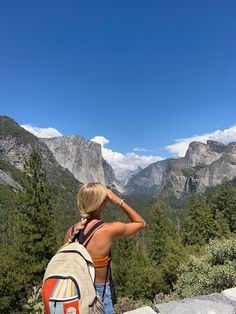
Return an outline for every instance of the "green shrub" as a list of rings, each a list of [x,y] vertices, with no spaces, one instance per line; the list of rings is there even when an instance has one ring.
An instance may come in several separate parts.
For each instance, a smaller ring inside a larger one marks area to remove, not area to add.
[[[43,314],[44,312],[44,308],[42,298],[42,290],[41,286],[34,286],[30,296],[27,301],[27,302],[28,303],[23,306],[24,307],[26,312],[32,314]]]
[[[218,292],[236,285],[236,237],[234,236],[229,239],[215,240],[209,244],[206,255],[199,258],[191,256],[187,263],[180,266],[178,279],[175,287],[176,291],[183,297],[188,297],[197,295],[213,293],[214,292]]]

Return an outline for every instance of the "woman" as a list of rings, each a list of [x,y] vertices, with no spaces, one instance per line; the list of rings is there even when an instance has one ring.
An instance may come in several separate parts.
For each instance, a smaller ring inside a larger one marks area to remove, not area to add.
[[[115,222],[102,224],[100,228],[96,230],[86,247],[92,258],[95,266],[96,273],[96,277],[95,281],[96,289],[101,297],[103,296],[103,289],[106,284],[105,290],[106,292],[103,301],[106,313],[109,314],[115,313],[111,299],[110,286],[108,281],[107,283],[107,278],[109,267],[111,246],[113,241],[119,239],[133,235],[144,228],[146,224],[143,218],[132,208],[110,190],[105,188],[101,183],[90,183],[83,185],[79,191],[77,202],[82,218],[80,222],[76,224],[74,230],[78,231],[83,230],[85,234],[100,218],[107,204],[107,201],[111,201],[114,204],[118,205],[125,213],[128,217],[130,221],[129,223]],[[65,243],[73,236],[71,227],[66,234]]]

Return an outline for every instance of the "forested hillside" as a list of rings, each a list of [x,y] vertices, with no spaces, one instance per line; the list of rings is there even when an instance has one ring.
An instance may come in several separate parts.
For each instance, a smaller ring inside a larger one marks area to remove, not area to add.
[[[126,202],[135,208],[147,221],[147,227],[135,237],[122,240],[115,243],[112,252],[112,272],[118,300],[118,314],[122,304],[127,310],[128,304],[134,305],[153,302],[219,291],[236,285],[236,252],[235,248],[236,216],[236,195],[235,180],[230,181],[225,178],[217,187],[208,190],[203,194],[190,193],[187,197],[162,199],[156,195],[138,195],[122,196]],[[76,201],[77,192],[81,184],[70,173],[59,165],[45,144],[40,142],[37,138],[25,131],[7,117],[1,119],[0,184],[0,313],[32,313],[33,302],[40,304],[40,295],[35,287],[40,287],[46,265],[58,248],[62,245],[66,230],[76,221],[80,219]],[[128,220],[119,207],[108,204],[103,217],[104,221]],[[30,297],[34,290],[37,297],[35,301]]]
[[[233,245],[229,247],[225,262],[224,257],[225,239],[233,237],[236,230],[236,189],[231,181],[224,180],[216,189],[209,191],[204,195],[200,196],[194,193],[184,200],[163,200],[153,197],[133,196],[125,200],[144,216],[147,222],[147,228],[135,237],[119,241],[113,246],[113,256],[112,269],[118,300],[125,298],[141,303],[153,302],[162,296],[163,299],[219,291],[236,283],[234,277],[227,279],[235,268],[235,256]],[[20,173],[6,163],[2,162],[2,167],[21,183],[21,189],[16,190],[1,184],[1,235],[0,280],[0,307],[1,313],[24,313],[28,311],[25,306],[34,287],[41,285],[44,271],[48,261],[61,244],[64,232],[75,219],[72,211],[65,221],[65,213],[59,212],[55,200],[55,196],[49,182],[39,154],[34,151],[24,168],[25,174]],[[218,247],[218,259],[222,258],[220,262],[215,261],[214,264],[221,264],[220,268],[214,268],[215,276],[208,279],[205,271],[205,279],[208,284],[206,290],[204,284],[195,286],[192,283],[198,263],[192,263],[192,257],[188,263],[190,255],[195,255],[195,261],[200,260],[207,251],[207,246],[214,238],[217,243],[212,247]],[[118,207],[108,206],[104,215],[104,221],[111,221],[115,219],[126,221],[127,219]],[[217,282],[216,278],[222,278],[219,273],[224,273],[226,279]],[[4,186],[7,192],[4,194]]]

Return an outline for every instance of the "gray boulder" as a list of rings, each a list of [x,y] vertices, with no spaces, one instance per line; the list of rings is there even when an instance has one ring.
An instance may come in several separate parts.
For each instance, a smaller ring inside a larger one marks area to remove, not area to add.
[[[209,295],[200,296],[192,298],[187,298],[182,300],[169,302],[164,304],[157,304],[155,307],[156,312],[162,314],[236,314],[236,288],[235,288],[225,290],[220,293],[216,293]]]
[[[124,313],[137,314],[151,314],[155,313],[166,314],[236,314],[236,288],[233,288],[222,291],[221,293],[216,293],[208,295],[199,296],[191,298],[187,298],[182,300],[172,301],[168,303],[157,304],[153,309],[150,307],[144,307],[131,311]]]
[[[156,314],[156,313],[151,307],[147,306],[134,310],[122,313],[125,314],[129,314],[127,313],[132,314]]]

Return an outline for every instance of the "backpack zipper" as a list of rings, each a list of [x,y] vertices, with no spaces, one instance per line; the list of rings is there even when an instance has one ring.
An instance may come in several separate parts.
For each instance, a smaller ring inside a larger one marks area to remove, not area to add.
[[[71,279],[75,285],[77,289],[78,293],[78,297],[72,297],[76,299],[76,298],[80,299],[81,297],[80,290],[78,285],[75,279],[71,276],[65,276],[57,275],[53,275],[48,277],[47,278],[45,281],[45,282],[49,279],[53,278],[58,279]],[[55,301],[55,299],[50,299],[53,301]]]

